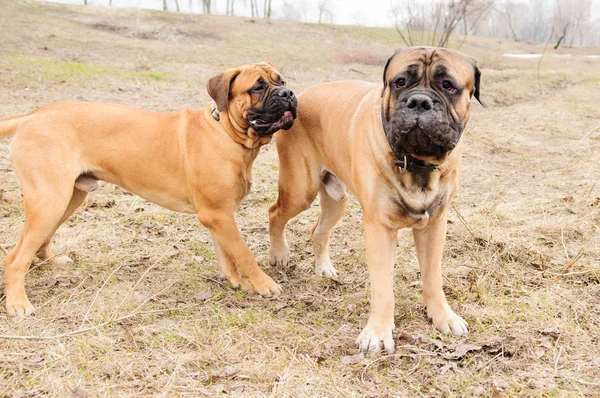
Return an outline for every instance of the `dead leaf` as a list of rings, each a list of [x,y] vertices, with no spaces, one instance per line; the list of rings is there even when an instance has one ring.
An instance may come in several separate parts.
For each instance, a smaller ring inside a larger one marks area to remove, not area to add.
[[[456,360],[463,358],[467,353],[475,351],[479,351],[483,348],[481,345],[471,344],[460,344],[451,352],[441,354],[446,358]]]
[[[212,292],[210,291],[204,291],[196,294],[193,298],[196,302],[202,302],[212,298]]]
[[[493,381],[493,385],[497,391],[503,391],[509,388],[510,386],[510,384],[504,380],[500,379],[497,379]]]
[[[224,367],[222,372],[220,377],[229,378],[233,376],[238,373],[238,370],[232,366],[228,365]]]
[[[350,365],[358,363],[362,363],[365,359],[363,352],[358,354],[348,356],[344,356],[341,360],[342,364],[346,365]]]
[[[457,363],[455,362],[446,362],[438,371],[439,374],[444,374],[448,372],[449,370],[453,370],[456,371],[457,369]]]
[[[173,246],[165,255],[167,257],[172,257],[178,255],[180,252],[179,248],[177,246]]]
[[[84,388],[78,387],[72,391],[72,393],[71,398],[85,398],[89,395],[82,389]]]
[[[550,336],[556,337],[560,336],[562,333],[562,331],[556,327],[548,327],[542,330],[541,329],[541,334],[548,335],[552,335]]]
[[[312,356],[313,359],[318,363],[324,362],[327,358],[321,355],[321,351],[319,350],[317,350]]]

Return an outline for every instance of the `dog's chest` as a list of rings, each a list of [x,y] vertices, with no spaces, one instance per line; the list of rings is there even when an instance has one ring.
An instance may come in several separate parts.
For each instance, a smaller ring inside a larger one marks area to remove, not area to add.
[[[428,224],[431,219],[436,219],[448,199],[447,191],[437,192],[428,191],[424,192],[414,191],[402,191],[390,198],[390,205],[388,208],[390,218],[398,227],[423,228]]]

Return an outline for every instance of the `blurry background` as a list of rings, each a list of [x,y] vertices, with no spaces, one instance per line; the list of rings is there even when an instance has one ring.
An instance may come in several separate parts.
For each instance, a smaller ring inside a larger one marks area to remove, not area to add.
[[[595,46],[600,44],[600,0],[367,0],[159,0],[52,0],[63,3],[99,5],[118,7],[134,7],[177,12],[245,16],[250,17],[288,19],[302,22],[340,24],[346,25],[398,27],[415,31],[444,32],[450,29],[460,34],[501,37],[521,41],[541,41],[562,39],[563,45]],[[423,38],[416,38],[414,44],[431,44],[417,42]]]

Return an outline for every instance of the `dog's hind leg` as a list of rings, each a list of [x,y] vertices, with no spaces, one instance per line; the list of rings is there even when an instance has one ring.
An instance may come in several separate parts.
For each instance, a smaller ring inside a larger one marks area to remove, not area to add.
[[[328,171],[323,171],[321,178],[321,185],[319,191],[321,211],[320,215],[312,230],[313,242],[313,249],[316,257],[315,270],[316,275],[333,278],[337,277],[337,272],[331,263],[329,253],[329,243],[331,231],[335,226],[342,216],[348,201],[346,186],[339,178]]]
[[[75,211],[84,201],[87,195],[87,192],[75,187],[70,201],[65,212],[60,220],[37,252],[37,257],[41,260],[46,260],[52,264],[60,266],[73,262],[68,256],[55,256],[50,249],[50,243],[57,230]]]
[[[32,312],[34,308],[28,299],[25,290],[24,281],[31,262],[40,248],[54,231],[69,207],[71,196],[71,186],[58,187],[56,183],[41,184],[38,180],[35,185],[29,181],[23,185],[23,207],[25,215],[25,222],[19,242],[5,259],[5,272],[6,308],[8,316],[24,316]],[[38,189],[39,185],[52,189],[46,190]]]

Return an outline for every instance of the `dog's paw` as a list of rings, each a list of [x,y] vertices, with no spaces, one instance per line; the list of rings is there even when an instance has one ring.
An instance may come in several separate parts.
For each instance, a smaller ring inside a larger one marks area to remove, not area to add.
[[[372,325],[375,323],[369,322],[360,334],[356,340],[356,344],[360,352],[367,353],[373,355],[380,353],[384,349],[388,354],[392,354],[395,349],[395,345],[392,334],[394,327],[393,321],[376,325]]]
[[[19,319],[26,317],[34,312],[34,306],[30,302],[26,296],[16,299],[11,299],[13,300],[7,298],[6,303],[6,309],[8,317],[13,317]]]
[[[288,265],[290,256],[289,252],[289,248],[286,242],[281,247],[277,248],[273,246],[270,247],[269,261],[272,266],[280,267],[284,267]]]
[[[468,323],[461,317],[457,315],[451,310],[447,304],[446,304],[443,309],[435,313],[428,311],[428,315],[431,319],[433,324],[436,329],[448,335],[461,336],[468,334]]]
[[[315,266],[315,272],[317,276],[335,279],[338,277],[336,269],[334,268],[329,259],[325,261],[317,262]]]
[[[222,275],[222,278],[228,280],[234,289],[240,289],[248,293],[255,293],[255,291],[251,283],[250,283],[240,276],[238,278],[237,276],[230,279]]]
[[[48,262],[52,265],[57,266],[65,266],[73,263],[73,261],[70,257],[66,256],[56,256],[49,259],[48,258]]]
[[[282,293],[283,289],[267,275],[263,273],[263,277],[250,280],[250,282],[252,285],[254,292],[264,297],[274,297],[278,296]]]

